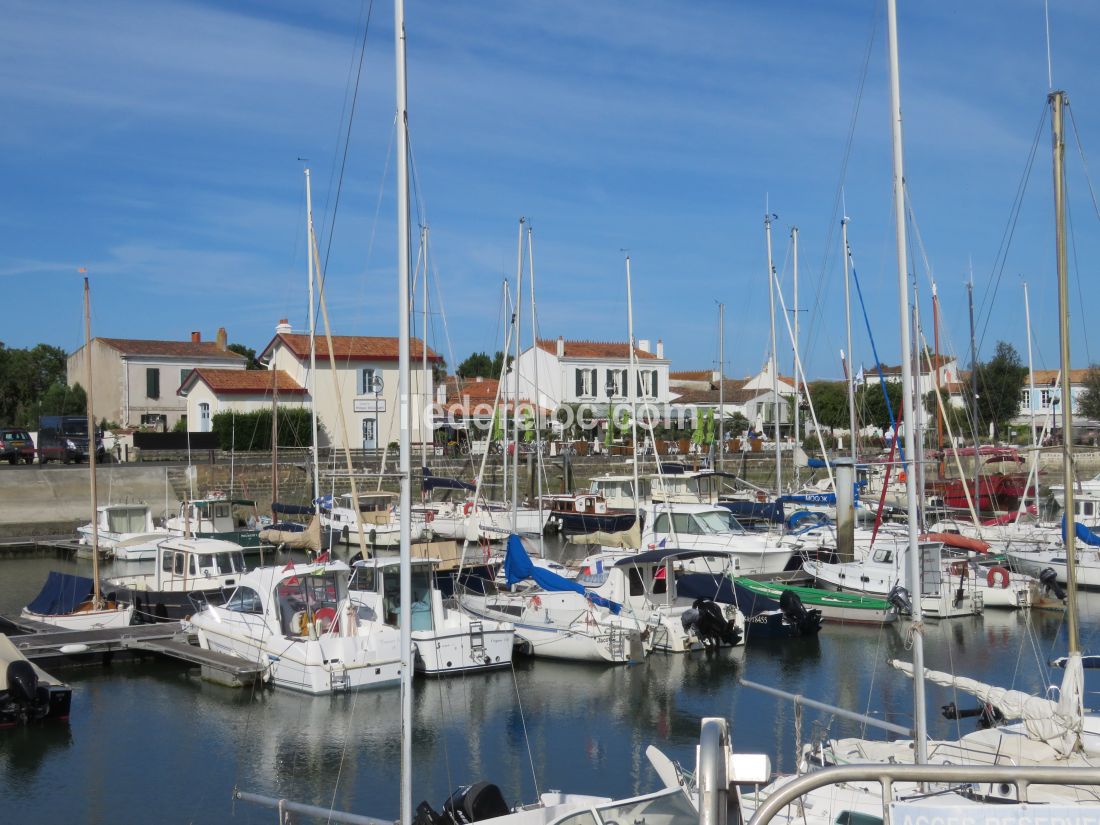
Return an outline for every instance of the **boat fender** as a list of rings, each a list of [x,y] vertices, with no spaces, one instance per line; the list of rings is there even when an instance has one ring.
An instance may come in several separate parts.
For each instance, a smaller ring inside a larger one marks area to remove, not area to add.
[[[430,523],[434,521],[435,515],[434,511],[428,510],[425,514],[425,522]]]
[[[987,582],[990,588],[998,586],[996,583],[999,578],[1001,582],[1000,587],[1003,589],[1008,588],[1010,581],[1010,575],[1008,570],[1002,566],[995,566],[989,569],[987,576]]]

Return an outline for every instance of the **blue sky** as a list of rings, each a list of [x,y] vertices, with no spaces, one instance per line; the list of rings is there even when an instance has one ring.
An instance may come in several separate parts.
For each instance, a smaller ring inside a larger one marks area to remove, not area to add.
[[[709,368],[717,361],[717,301],[725,301],[728,374],[757,371],[767,355],[767,277],[763,225],[766,198],[773,213],[775,257],[790,304],[789,227],[800,226],[803,353],[810,377],[838,377],[843,336],[841,262],[834,210],[854,105],[860,103],[844,182],[851,241],[882,358],[897,363],[898,347],[883,0],[807,2],[411,2],[407,4],[410,123],[422,211],[430,223],[438,294],[452,345],[437,314],[428,338],[452,365],[472,351],[499,348],[499,282],[515,270],[516,220],[523,214],[534,223],[539,329],[546,336],[623,340],[627,332],[622,248],[632,253],[637,337],[663,340],[675,369]],[[303,162],[313,169],[315,216],[328,244],[347,97],[368,4],[267,2],[134,1],[37,3],[9,0],[0,39],[0,169],[7,198],[0,234],[0,282],[8,296],[0,337],[10,347],[45,341],[72,350],[82,341],[78,266],[87,266],[92,279],[95,335],[178,339],[227,326],[230,340],[261,348],[281,316],[302,328],[306,318]],[[963,353],[967,345],[965,279],[972,263],[984,359],[1002,337],[1025,351],[1021,277],[1031,282],[1037,366],[1057,367],[1057,326],[1048,124],[1044,126],[1004,269],[997,253],[1046,102],[1047,73],[1042,0],[930,0],[899,4],[907,176],[915,217],[943,301],[945,349]],[[336,333],[395,334],[392,3],[375,2],[326,286]],[[1100,176],[1100,106],[1095,42],[1100,6],[1086,1],[1051,0],[1055,84],[1068,90],[1090,171]],[[1100,228],[1073,136],[1067,147],[1071,211],[1075,365],[1100,359],[1100,340],[1088,340],[1083,320],[1096,315],[1095,266]],[[865,331],[856,327],[856,359],[873,362]],[[922,255],[916,269],[923,299],[929,295]],[[871,57],[862,97],[857,93],[868,48]]]

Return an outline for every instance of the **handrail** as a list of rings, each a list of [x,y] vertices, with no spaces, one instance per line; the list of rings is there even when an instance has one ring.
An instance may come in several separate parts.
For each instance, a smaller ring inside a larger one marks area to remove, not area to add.
[[[1012,785],[1016,788],[1018,802],[1028,802],[1028,790],[1031,785],[1100,785],[1100,768],[1048,766],[1024,766],[986,767],[967,765],[923,765],[868,764],[840,766],[821,769],[792,780],[770,795],[754,813],[748,825],[767,825],[775,815],[795,800],[809,792],[822,787],[858,781],[876,781],[882,786],[883,810],[883,822],[889,825],[889,804],[892,800],[892,785],[896,782],[910,782],[915,783],[942,782],[970,785],[977,783],[992,783]]]

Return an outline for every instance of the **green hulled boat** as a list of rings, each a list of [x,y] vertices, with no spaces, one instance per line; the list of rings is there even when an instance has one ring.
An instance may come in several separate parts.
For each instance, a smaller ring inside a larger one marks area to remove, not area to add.
[[[897,619],[897,609],[885,599],[850,593],[832,591],[813,587],[792,585],[771,581],[761,581],[747,577],[736,577],[736,584],[758,594],[778,600],[784,591],[793,591],[807,608],[815,608],[821,611],[823,619],[835,622],[879,624],[890,623]]]

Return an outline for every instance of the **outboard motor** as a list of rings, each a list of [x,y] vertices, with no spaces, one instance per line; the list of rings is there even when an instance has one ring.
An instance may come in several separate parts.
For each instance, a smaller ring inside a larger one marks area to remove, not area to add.
[[[6,670],[9,702],[17,707],[17,712],[24,720],[42,718],[49,710],[50,700],[48,687],[39,683],[38,677],[32,665],[26,660],[21,659],[10,662]]]
[[[444,804],[444,815],[449,816],[452,821],[461,825],[495,817],[508,815],[511,811],[498,786],[488,782],[480,782],[472,785],[459,787]]]
[[[1067,598],[1067,592],[1057,580],[1057,576],[1056,571],[1052,568],[1048,567],[1041,571],[1039,575],[1039,580],[1046,590],[1050,592],[1058,599],[1063,600]]]
[[[809,609],[805,608],[798,594],[789,590],[783,590],[779,600],[780,607],[787,622],[797,630],[799,635],[806,636],[815,635],[821,630],[822,618],[821,611],[817,609]]]
[[[910,595],[906,588],[899,584],[894,586],[889,593],[886,600],[897,609],[900,614],[908,615],[912,615],[912,604]]]
[[[1001,711],[990,703],[983,703],[979,708],[960,710],[953,701],[941,707],[942,714],[946,719],[955,720],[966,718],[977,718],[979,728],[988,729],[1002,723],[1005,717]]]
[[[741,635],[734,622],[726,620],[721,607],[712,600],[700,598],[695,600],[690,611],[685,611],[682,617],[682,623],[685,629],[693,628],[705,647],[716,647],[722,644],[733,646],[740,642]]]

